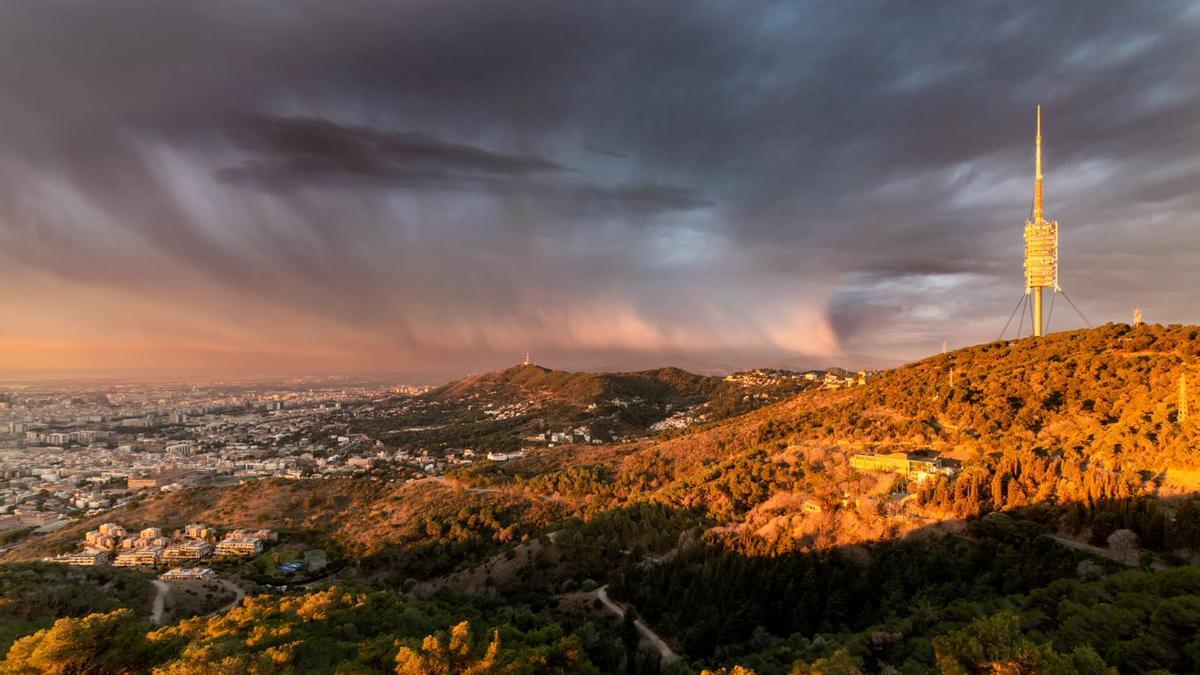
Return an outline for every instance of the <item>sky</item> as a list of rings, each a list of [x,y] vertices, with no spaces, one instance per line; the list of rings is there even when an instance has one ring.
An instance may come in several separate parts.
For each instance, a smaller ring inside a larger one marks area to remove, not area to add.
[[[537,363],[571,369],[628,369],[667,365],[713,370],[762,365],[884,365],[997,338],[1022,291],[1022,228],[1031,208],[1034,107],[1042,104],[1048,213],[1061,222],[1061,285],[1091,322],[1129,321],[1136,305],[1152,323],[1198,323],[1200,301],[1200,6],[1192,2],[882,2],[360,1],[52,2],[16,0],[0,9],[0,377],[376,373],[431,381],[516,363],[529,351]],[[1050,330],[1080,328],[1084,320],[1059,301]]]

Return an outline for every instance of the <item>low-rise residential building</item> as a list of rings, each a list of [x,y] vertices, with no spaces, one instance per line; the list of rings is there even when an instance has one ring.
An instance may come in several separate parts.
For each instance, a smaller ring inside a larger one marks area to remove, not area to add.
[[[184,533],[185,538],[210,541],[216,539],[217,535],[216,529],[201,523],[193,523],[185,526]]]
[[[106,565],[112,560],[112,554],[106,551],[92,550],[85,550],[85,551],[67,554],[54,558],[55,562],[76,566],[93,566]]]
[[[162,560],[163,549],[158,547],[148,547],[129,550],[118,553],[113,563],[115,567],[124,567],[157,566]]]
[[[127,536],[127,532],[125,528],[116,523],[109,522],[100,525],[97,531],[101,534],[121,538]]]
[[[197,561],[207,557],[215,551],[214,546],[206,541],[198,540],[191,540],[171,544],[163,549],[163,561],[167,563],[173,563],[193,561]]]
[[[263,528],[255,530],[243,529],[233,530],[226,535],[226,538],[256,538],[266,542],[273,542],[278,541],[279,536],[277,531]]]
[[[117,548],[122,540],[111,535],[105,534],[98,530],[85,533],[84,538],[84,544],[86,548],[111,551]]]
[[[158,579],[170,581],[192,581],[211,580],[216,578],[216,574],[211,568],[205,568],[193,567],[191,568],[174,568],[160,575]]]
[[[256,537],[239,537],[231,536],[226,538],[217,544],[215,551],[217,555],[226,556],[239,556],[243,557],[256,555],[262,552],[263,548],[262,540]]]

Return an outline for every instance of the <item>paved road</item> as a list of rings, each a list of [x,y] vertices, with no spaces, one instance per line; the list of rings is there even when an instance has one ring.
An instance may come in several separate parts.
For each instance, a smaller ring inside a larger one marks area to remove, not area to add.
[[[162,625],[165,605],[165,598],[171,592],[168,584],[160,580],[152,580],[151,583],[156,589],[156,593],[153,602],[151,620],[155,625]]]
[[[661,638],[640,619],[635,619],[635,625],[640,634],[659,651],[662,663],[672,663],[680,658]],[[625,610],[609,598],[607,594],[607,585],[597,588],[596,595],[607,608],[621,618],[625,617]]]
[[[235,598],[227,605],[209,614],[211,616],[229,611],[239,606],[245,597],[245,591],[238,585],[224,579],[216,580],[227,589],[235,593]]]

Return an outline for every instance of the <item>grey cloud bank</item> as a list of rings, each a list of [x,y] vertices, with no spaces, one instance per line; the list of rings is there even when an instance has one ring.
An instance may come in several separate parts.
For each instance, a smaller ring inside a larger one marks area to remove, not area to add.
[[[0,126],[0,299],[10,310],[0,322],[0,340],[11,355],[26,349],[28,369],[80,370],[108,357],[102,370],[364,370],[448,374],[512,363],[528,349],[563,367],[848,362],[855,353],[900,360],[995,337],[1021,290],[1021,229],[1030,201],[1033,107],[1044,105],[1048,205],[1062,225],[1062,284],[1094,320],[1126,320],[1136,304],[1155,322],[1196,322],[1200,301],[1194,289],[1200,254],[1200,12],[1193,3],[959,3],[915,9],[895,3],[179,3],[115,2],[90,4],[10,3],[0,7]],[[1077,327],[1078,319],[1056,312],[1056,328]],[[0,372],[26,370],[13,355]]]

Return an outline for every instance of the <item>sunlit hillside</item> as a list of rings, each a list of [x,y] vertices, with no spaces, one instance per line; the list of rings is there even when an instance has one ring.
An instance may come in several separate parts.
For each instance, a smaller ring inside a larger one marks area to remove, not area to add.
[[[799,661],[820,672],[856,672],[906,664],[903,672],[951,671],[976,659],[1025,664],[1019,672],[1184,669],[1200,664],[1182,637],[1190,628],[1195,568],[1187,565],[1200,547],[1198,428],[1178,414],[1179,381],[1200,355],[1197,327],[1112,326],[960,349],[889,371],[860,386],[807,391],[761,409],[635,443],[546,447],[514,461],[473,463],[439,479],[395,480],[378,475],[357,480],[264,481],[161,495],[16,546],[5,559],[29,559],[68,550],[83,530],[105,520],[178,527],[195,520],[231,528],[277,523],[290,538],[338,550],[337,571],[322,582],[392,588],[397,595],[309,595],[308,599],[254,601],[243,614],[149,634],[136,648],[189,669],[201,644],[231,664],[278,662],[322,669],[354,652],[366,663],[432,663],[413,640],[463,619],[499,627],[498,606],[534,612],[500,631],[503,648],[494,655],[483,636],[458,658],[514,664],[505,635],[571,672],[631,667],[636,672],[694,672],[704,666],[748,664],[763,672],[783,672]],[[402,633],[361,632],[356,647],[319,648],[323,633],[283,640],[312,605],[359,623],[378,612],[422,616]],[[517,387],[570,393],[613,384],[602,376],[564,379],[534,366],[457,383],[455,395],[487,398],[489,390]],[[1149,626],[1151,636],[1087,634],[1085,617],[1106,611],[1113,593],[1137,593],[1130,625]],[[661,664],[626,637],[597,594],[607,588],[605,599],[636,608],[662,645]],[[260,613],[281,636],[235,649],[225,636]],[[693,386],[707,380],[674,371],[654,371],[652,387]],[[987,634],[998,652],[975,653],[969,644]],[[1053,602],[1066,594],[1081,604],[1074,615]],[[100,624],[126,625],[137,617],[109,615]],[[1127,566],[1145,571],[1108,577]]]

